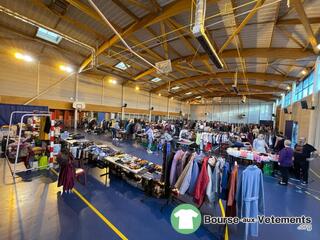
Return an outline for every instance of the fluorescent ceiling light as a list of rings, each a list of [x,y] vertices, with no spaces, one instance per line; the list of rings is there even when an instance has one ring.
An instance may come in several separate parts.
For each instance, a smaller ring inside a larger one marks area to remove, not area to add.
[[[150,80],[153,82],[158,82],[162,80],[161,78],[156,77]]]
[[[33,57],[29,56],[31,55],[22,54],[18,52],[16,54],[15,52],[15,57],[20,60],[23,60],[27,62],[31,62],[34,61]]]
[[[117,69],[125,70],[129,68],[130,67],[132,67],[130,65],[126,64],[125,63],[121,61],[122,62],[117,63],[114,67],[119,68]]]
[[[201,98],[201,96],[196,96],[198,97],[194,97],[197,99]]]
[[[191,95],[192,93],[193,92],[189,92],[185,93],[185,95]]]
[[[110,78],[109,83],[116,84],[117,84],[117,81],[113,79],[111,79]]]
[[[305,69],[300,72],[304,75],[308,74],[307,73],[307,71]]]
[[[55,44],[59,44],[62,39],[63,38],[59,35],[55,33],[40,27],[39,27],[37,32],[36,35],[37,37],[47,41],[51,42]]]
[[[179,86],[174,86],[176,87],[172,87],[171,90],[176,90],[180,88]]]
[[[73,69],[69,66],[61,65],[60,64],[59,69],[65,72],[71,73],[72,71],[73,73]]]

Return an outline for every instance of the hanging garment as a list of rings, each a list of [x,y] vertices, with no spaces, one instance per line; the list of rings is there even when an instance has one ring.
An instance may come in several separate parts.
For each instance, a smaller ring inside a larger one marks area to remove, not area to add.
[[[205,151],[207,152],[211,150],[212,148],[212,144],[208,142],[205,147]]]
[[[209,181],[207,186],[206,193],[208,199],[210,203],[213,203],[214,201],[214,191],[212,178],[214,177],[213,174],[212,168],[214,168],[216,162],[216,158],[214,157],[210,158],[209,158],[208,162],[208,166],[207,170],[209,178]]]
[[[239,182],[237,198],[238,212],[239,217],[244,218],[244,217],[257,218],[258,215],[264,215],[265,212],[264,197],[263,177],[262,172],[258,167],[254,165],[250,165],[243,171],[240,182]],[[249,234],[252,236],[258,237],[258,223],[246,223],[245,228],[245,239]]]
[[[199,163],[203,158],[203,154],[196,154],[195,158],[194,158],[192,170],[190,184],[188,189],[188,193],[191,195],[194,195],[195,188],[196,184],[199,174]]]
[[[179,189],[179,191],[182,195],[183,194],[186,192],[184,190],[184,193],[181,193],[180,191],[183,181],[184,183],[185,178],[187,182],[187,179],[186,179],[188,173],[190,174],[190,179],[191,177],[192,166],[194,157],[194,155],[193,153],[190,159],[190,160],[186,166],[183,170],[181,174],[178,178],[177,182],[175,184],[175,188]]]
[[[229,191],[227,199],[226,216],[229,217],[236,217],[236,191],[237,187],[238,169],[238,165],[234,165],[233,169],[230,176],[229,183],[228,187]]]
[[[194,196],[194,202],[199,205],[201,205],[202,204],[204,199],[205,193],[209,180],[209,178],[207,170],[208,161],[209,157],[205,157],[203,160],[201,170],[196,184]]]
[[[177,179],[177,165],[178,161],[180,161],[184,155],[184,152],[182,150],[178,150],[174,156],[171,166],[170,175],[170,186],[174,185]]]
[[[48,115],[45,119],[44,130],[45,133],[49,134],[50,132],[51,125],[51,121],[49,116]]]
[[[176,170],[176,174],[177,178],[176,179],[178,179],[178,177],[182,174],[183,170],[188,162],[190,155],[191,157],[191,152],[187,151],[186,151],[181,159],[177,161]],[[175,182],[174,183],[175,185]]]
[[[195,153],[193,153],[190,159],[188,164],[185,169],[187,169],[186,175],[185,176],[182,182],[180,187],[179,188],[179,193],[181,194],[185,194],[189,187],[191,182],[192,177],[192,173],[194,164],[194,160],[197,154]],[[180,180],[176,181],[179,182],[179,181]]]
[[[201,141],[201,133],[197,133],[196,136],[196,144],[199,145],[200,145]]]
[[[221,191],[221,184],[222,172],[225,162],[226,161],[222,158],[218,158],[218,160],[217,160],[213,174],[212,181],[213,191],[215,196],[215,200],[217,200],[219,195]]]
[[[165,183],[165,197],[168,197],[170,193],[170,174],[173,157],[174,153],[173,152],[172,146],[170,142],[168,142],[163,144],[163,159],[162,168],[161,181]]]
[[[58,187],[63,186],[63,192],[71,190],[74,186],[74,182],[75,172],[73,165],[71,161],[67,162],[69,163],[63,164],[62,163],[61,168],[59,174],[58,183]]]
[[[46,122],[46,117],[40,117],[40,126],[39,139],[42,140],[49,140],[49,134],[45,132]],[[50,128],[49,131],[50,133]]]
[[[224,200],[227,200],[228,188],[228,184],[230,173],[230,167],[229,162],[225,162],[224,166],[223,167],[221,182],[221,189],[220,198]]]

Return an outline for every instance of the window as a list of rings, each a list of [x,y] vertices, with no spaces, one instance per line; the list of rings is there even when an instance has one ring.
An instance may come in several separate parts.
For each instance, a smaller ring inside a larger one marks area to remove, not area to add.
[[[296,86],[296,89],[294,99],[295,102],[300,100],[313,93],[313,87],[314,75],[312,71],[307,77]]]
[[[124,63],[124,62],[120,62],[116,64],[115,67],[122,70],[125,70],[131,66],[127,64]]]
[[[292,92],[290,92],[286,94],[284,98],[284,107],[286,107],[290,105],[291,103],[291,98]]]
[[[40,27],[39,27],[37,32],[36,35],[37,37],[53,43],[55,44],[59,44],[62,39],[63,38],[59,35],[55,33]]]
[[[150,80],[153,82],[158,82],[162,80],[161,78],[156,77]]]

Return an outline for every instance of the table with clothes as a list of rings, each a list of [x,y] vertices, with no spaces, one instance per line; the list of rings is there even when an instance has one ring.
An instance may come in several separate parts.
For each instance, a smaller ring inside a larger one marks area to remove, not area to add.
[[[253,165],[248,166],[245,170],[240,173],[238,169],[239,167],[237,162],[230,162],[223,158],[210,155],[201,152],[178,150],[173,154],[169,154],[170,158],[165,160],[170,164],[166,164],[169,178],[168,183],[171,189],[171,194],[178,198],[188,194],[201,211],[202,204],[206,204],[213,207],[217,205],[220,199],[225,200],[226,217],[232,217],[238,216],[242,218],[247,217],[255,217],[264,213],[264,192],[262,171],[257,166]],[[258,236],[258,223],[245,224],[245,230],[244,235]]]
[[[228,148],[227,150],[227,154],[232,158],[233,158],[237,159],[241,161],[245,161],[249,164],[256,163],[262,170],[263,168],[263,173],[266,175],[272,175],[274,174],[274,170],[278,168],[278,165],[279,155],[270,153],[262,153],[245,149],[232,148]]]
[[[164,191],[164,185],[161,180],[161,175],[162,167],[149,161],[138,158],[129,154],[120,153],[112,156],[108,156],[103,159],[107,162],[106,174],[108,179],[109,167],[113,173],[125,180],[130,184],[141,189],[150,195],[158,197],[162,196]]]

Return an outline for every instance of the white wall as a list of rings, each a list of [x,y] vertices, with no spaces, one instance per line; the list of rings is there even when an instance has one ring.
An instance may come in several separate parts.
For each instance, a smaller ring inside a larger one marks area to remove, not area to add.
[[[15,59],[12,55],[2,54],[0,56],[0,95],[24,97],[31,98],[37,95],[37,80],[39,75],[40,83],[39,89],[41,93],[53,84],[66,77],[67,75],[59,70],[58,66],[52,66],[43,63],[38,65],[36,62],[28,63]],[[108,82],[108,78],[100,75],[78,74],[78,101],[82,101],[89,104],[96,104],[117,107],[121,107],[122,101],[122,86],[118,84],[115,85]],[[61,83],[56,85],[43,95],[38,98],[43,99],[73,102],[76,97],[76,76],[73,75]],[[127,103],[128,108],[149,110],[149,93],[144,91],[138,91],[129,87],[124,87],[123,90],[124,103]],[[174,99],[169,99],[169,110],[167,104],[167,98],[155,94],[151,94],[151,105],[155,111],[168,112],[166,111],[179,113],[182,110],[185,114],[189,109],[188,105],[180,102]]]
[[[260,120],[272,120],[273,103],[271,102],[269,103],[256,101],[252,101],[248,100],[246,104],[239,103],[238,100],[233,100],[233,99],[226,102],[211,104],[191,105],[191,119],[196,120],[220,121],[224,122],[233,123],[259,123]],[[244,114],[247,116],[244,118],[240,118],[239,115]]]

